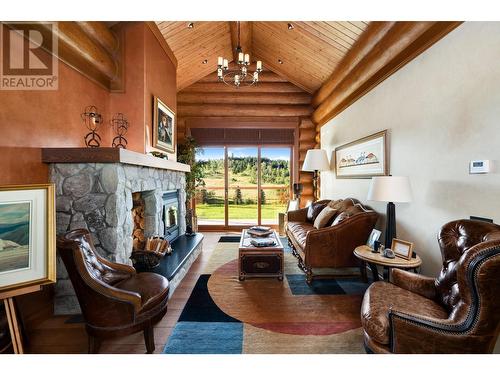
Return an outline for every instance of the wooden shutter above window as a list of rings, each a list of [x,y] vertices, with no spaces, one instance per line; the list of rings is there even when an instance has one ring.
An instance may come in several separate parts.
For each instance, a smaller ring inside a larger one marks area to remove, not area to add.
[[[263,129],[241,128],[191,128],[191,134],[199,146],[216,145],[245,145],[249,144],[254,145],[266,145],[271,144],[294,145],[294,129],[288,128],[271,128]]]

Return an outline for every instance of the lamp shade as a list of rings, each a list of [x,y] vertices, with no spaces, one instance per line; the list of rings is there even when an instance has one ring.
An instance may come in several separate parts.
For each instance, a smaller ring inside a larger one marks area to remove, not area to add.
[[[378,177],[372,177],[367,199],[372,201],[393,202],[411,202],[412,198],[411,186],[410,185],[409,178],[405,176],[382,176]]]
[[[321,149],[312,149],[308,150],[302,167],[302,171],[322,171],[329,170],[330,166],[327,155],[326,151]]]

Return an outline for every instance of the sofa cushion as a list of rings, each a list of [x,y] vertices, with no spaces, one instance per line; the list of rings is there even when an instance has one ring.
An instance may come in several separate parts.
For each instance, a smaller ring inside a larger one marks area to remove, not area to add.
[[[116,288],[137,293],[141,296],[142,307],[140,312],[144,312],[153,308],[160,302],[164,300],[168,294],[169,290],[169,281],[164,277],[155,273],[143,272],[144,273],[139,273],[124,281],[120,282],[115,285]]]
[[[344,211],[339,213],[334,220],[331,225],[333,226],[339,224],[349,218],[359,213],[367,212],[366,211],[362,206],[362,205],[358,203],[358,204],[353,205],[346,208],[345,209]]]
[[[311,231],[316,229],[314,226],[309,223],[299,222],[288,222],[287,225],[288,230],[293,236],[297,245],[298,245],[303,249],[304,249],[306,240],[307,233]]]
[[[337,210],[332,208],[328,206],[326,206],[318,215],[315,220],[313,225],[316,229],[320,229],[321,228],[326,227],[333,217],[337,214]]]
[[[366,290],[363,300],[361,310],[361,317],[362,325],[365,331],[372,339],[381,344],[385,345],[389,344],[389,319],[388,314],[390,310],[429,317],[429,318],[444,319],[448,318],[448,313],[443,307],[434,301],[389,283],[385,282],[375,282]]]
[[[308,208],[307,214],[307,218],[308,222],[312,224],[321,211],[325,208],[327,204],[325,203],[315,203],[313,202]]]

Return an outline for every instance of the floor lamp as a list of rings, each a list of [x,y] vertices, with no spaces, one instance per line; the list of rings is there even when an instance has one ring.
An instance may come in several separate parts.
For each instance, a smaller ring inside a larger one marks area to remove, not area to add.
[[[385,238],[385,248],[391,248],[393,238],[396,238],[396,221],[395,206],[394,202],[398,203],[411,202],[412,196],[409,178],[405,176],[382,176],[380,177],[372,177],[367,199],[374,201],[388,202],[387,205],[387,212]]]
[[[326,151],[321,149],[312,149],[308,150],[302,167],[302,171],[313,172],[313,201],[319,200],[317,195],[318,191],[318,172],[323,171],[330,170],[330,166],[327,155]]]

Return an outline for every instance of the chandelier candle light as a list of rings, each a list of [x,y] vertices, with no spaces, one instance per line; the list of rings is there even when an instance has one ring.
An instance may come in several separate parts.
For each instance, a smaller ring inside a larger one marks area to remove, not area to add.
[[[256,70],[253,72],[249,72],[248,68],[250,64],[250,56],[248,53],[244,53],[240,44],[240,22],[237,23],[238,33],[238,44],[236,50],[238,58],[237,62],[238,66],[238,69],[230,70],[228,66],[229,60],[222,57],[218,57],[217,70],[218,80],[228,85],[233,85],[237,87],[241,85],[251,86],[259,81],[259,73],[262,72],[262,61],[256,61]]]

